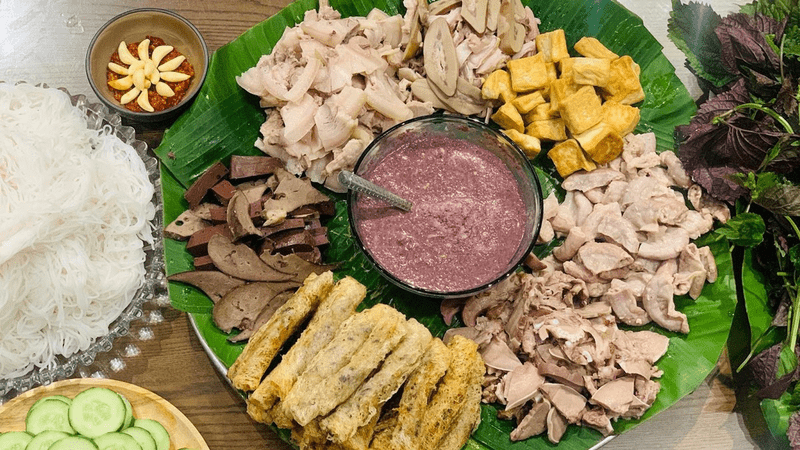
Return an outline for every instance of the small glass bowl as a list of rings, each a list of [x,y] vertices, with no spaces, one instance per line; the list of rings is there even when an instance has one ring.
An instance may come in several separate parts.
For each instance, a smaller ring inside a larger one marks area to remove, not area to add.
[[[176,118],[192,101],[199,91],[206,77],[209,63],[209,51],[205,41],[199,30],[185,18],[169,10],[154,8],[140,8],[127,11],[112,18],[98,30],[89,45],[85,61],[85,67],[89,83],[95,94],[109,109],[125,118],[144,123],[162,122]],[[148,35],[159,37],[183,54],[192,65],[195,73],[189,88],[181,101],[176,105],[161,111],[151,112],[135,112],[128,109],[115,99],[107,84],[107,66],[112,55],[123,40],[129,43],[143,40]]]
[[[377,137],[364,151],[352,171],[361,177],[366,173],[387,154],[396,148],[396,140],[403,139],[422,134],[429,136],[439,135],[476,144],[490,151],[501,159],[514,176],[526,208],[525,230],[514,254],[505,267],[494,279],[477,287],[455,291],[439,291],[421,288],[395,276],[380,264],[370,252],[359,233],[358,225],[360,218],[356,207],[360,194],[353,191],[348,192],[347,200],[350,226],[357,246],[375,268],[390,282],[407,291],[417,295],[439,299],[468,297],[485,290],[512,274],[531,251],[537,239],[541,225],[543,212],[543,203],[540,182],[528,159],[515,143],[502,133],[491,128],[482,122],[461,116],[437,114],[410,119],[387,130]]]

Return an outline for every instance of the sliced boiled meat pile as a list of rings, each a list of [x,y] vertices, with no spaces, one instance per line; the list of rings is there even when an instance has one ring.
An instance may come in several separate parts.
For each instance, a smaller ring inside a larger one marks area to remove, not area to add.
[[[696,300],[706,282],[714,282],[718,271],[709,247],[698,247],[690,241],[711,230],[715,221],[725,222],[730,216],[727,207],[703,195],[701,188],[693,184],[672,152],[656,153],[654,134],[627,135],[622,156],[593,172],[577,172],[562,181],[566,194],[561,204],[553,194],[545,200],[544,219],[540,239],[543,243],[559,236],[565,239],[545,260],[528,262],[534,273],[517,273],[490,290],[467,300],[460,311],[467,327],[449,330],[448,335],[461,334],[478,341],[487,369],[484,384],[484,402],[506,405],[500,416],[517,422],[510,439],[520,440],[546,432],[550,441],[558,442],[569,424],[587,425],[607,434],[613,432],[611,420],[640,417],[653,403],[660,388],[657,361],[668,349],[668,337],[648,331],[629,331],[618,328],[618,323],[639,326],[652,322],[670,331],[689,333],[688,318],[674,307],[673,295],[688,295]],[[446,319],[454,313],[446,301],[442,306]]]

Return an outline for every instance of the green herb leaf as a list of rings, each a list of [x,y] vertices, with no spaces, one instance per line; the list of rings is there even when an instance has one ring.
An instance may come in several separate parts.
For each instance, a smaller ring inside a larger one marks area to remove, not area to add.
[[[763,235],[766,230],[766,226],[763,219],[759,214],[751,213],[741,213],[730,219],[718,232],[727,238],[732,244],[744,247],[754,247],[763,241]]]
[[[760,189],[757,196],[754,196],[753,202],[780,216],[796,216],[800,215],[800,186],[787,183],[781,183]]]
[[[673,0],[672,5],[673,9],[668,20],[668,36],[686,56],[691,68],[695,73],[715,86],[721,87],[734,80],[735,76],[728,72],[723,65],[720,58],[721,50],[720,41],[714,31],[722,19],[711,7],[705,4],[694,2],[690,2],[684,5],[678,0]]]
[[[793,349],[788,346],[784,345],[781,349],[779,360],[779,364],[777,373],[776,378],[780,378],[795,371],[797,367],[798,363],[797,357]]]
[[[765,342],[763,347],[757,350],[755,348],[760,340],[763,341],[764,335],[770,327],[772,321],[772,317],[768,303],[768,294],[766,288],[766,278],[758,267],[754,267],[753,254],[752,249],[748,248],[743,251],[742,272],[741,278],[742,286],[742,292],[745,303],[746,310],[751,333],[751,351],[755,354],[781,340],[780,338],[774,342]]]
[[[770,399],[762,400],[760,404],[767,425],[773,436],[778,442],[780,448],[789,448],[789,442],[786,433],[788,429],[789,419],[795,409],[791,404],[791,395],[786,393],[776,400]]]

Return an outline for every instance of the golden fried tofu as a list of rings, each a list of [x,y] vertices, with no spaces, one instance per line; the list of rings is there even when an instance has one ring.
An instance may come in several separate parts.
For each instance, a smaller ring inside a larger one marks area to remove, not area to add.
[[[593,86],[584,86],[574,94],[568,97],[559,103],[559,110],[562,118],[567,128],[574,134],[578,134],[587,130],[601,121],[602,117],[601,99],[596,93]]]
[[[523,120],[518,110],[514,107],[513,103],[504,103],[491,117],[492,120],[503,128],[506,129],[513,129],[522,132],[524,129],[524,125]]]
[[[622,137],[630,133],[634,130],[640,119],[640,112],[638,108],[628,105],[624,105],[612,100],[603,103],[602,108],[603,122],[607,123],[613,129]]]
[[[522,95],[517,97],[511,102],[520,114],[526,114],[533,110],[537,106],[546,102],[543,96],[541,91],[536,91],[531,93]]]
[[[483,83],[481,90],[481,94],[484,99],[491,99],[495,100],[499,99],[505,103],[512,101],[516,97],[516,93],[512,90],[511,83],[511,79],[509,73],[502,69],[498,69],[490,74]]]
[[[539,120],[547,120],[557,118],[561,116],[558,110],[552,108],[551,103],[545,103],[535,107],[532,111],[522,117],[526,124]]]
[[[611,60],[607,59],[579,57],[580,58],[573,58],[571,73],[572,78],[576,84],[582,85],[605,86],[608,82],[610,74]]]
[[[569,53],[566,43],[565,34],[563,29],[557,29],[550,32],[538,34],[535,39],[537,51],[543,55],[546,62],[556,62],[569,57]]]
[[[592,161],[588,159],[578,143],[574,138],[561,142],[548,151],[547,155],[553,162],[559,174],[564,178],[578,170],[584,169],[588,171],[594,170],[596,166]]]
[[[606,101],[615,101],[625,105],[631,105],[643,101],[645,97],[639,78],[639,66],[633,61],[631,57],[626,55],[619,58],[611,62],[610,71],[610,75],[606,85],[602,87],[602,92],[603,96]]]
[[[572,66],[573,68],[575,57],[569,57],[561,60],[558,63],[559,78],[572,78]]]
[[[575,83],[571,77],[563,77],[553,81],[550,85],[550,108],[554,111],[558,111],[562,102],[581,88],[581,86]]]
[[[227,374],[233,385],[238,389],[245,391],[252,391],[257,388],[264,374],[281,347],[308,316],[314,311],[333,285],[333,279],[332,272],[328,271],[318,276],[311,274],[293,296],[274,313],[272,317],[253,334],[243,351],[229,369]]]
[[[505,134],[521,148],[528,158],[535,158],[541,150],[541,141],[536,137],[514,130],[503,130],[504,135]]]
[[[527,92],[543,88],[548,84],[549,77],[546,63],[539,58],[532,56],[508,61],[507,65],[510,75],[512,89],[518,93]]]
[[[605,164],[616,158],[623,151],[623,141],[619,134],[610,126],[604,122],[601,122],[588,130],[575,136],[575,138],[586,153],[598,164]]]
[[[558,118],[554,119],[542,120],[537,120],[530,123],[525,130],[525,133],[541,140],[554,141],[560,141],[567,138],[564,119]]]
[[[574,46],[575,50],[584,57],[609,59],[612,60],[619,58],[619,56],[604,46],[600,41],[593,37],[582,37]]]

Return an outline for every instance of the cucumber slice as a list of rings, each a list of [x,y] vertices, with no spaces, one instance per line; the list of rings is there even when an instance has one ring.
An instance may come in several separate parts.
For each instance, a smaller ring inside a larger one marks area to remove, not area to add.
[[[142,448],[133,437],[127,434],[119,432],[110,432],[93,439],[99,450],[142,450]]]
[[[18,431],[5,432],[7,433],[0,434],[0,450],[24,450],[28,444],[33,438],[33,436],[26,432]]]
[[[157,421],[150,419],[136,419],[134,422],[134,427],[142,428],[150,433],[156,442],[157,450],[170,450],[170,436],[166,429]]]
[[[110,432],[119,430],[124,423],[126,408],[120,395],[110,389],[95,387],[86,390],[76,395],[69,407],[69,422],[77,433],[93,439]]]
[[[151,433],[144,429],[139,427],[134,426],[125,429],[121,432],[129,435],[135,439],[139,444],[142,448],[142,450],[157,450],[156,442]]]
[[[132,426],[134,421],[132,406],[126,397],[122,394],[118,394],[123,401],[125,408],[125,418],[121,429],[125,429]]]
[[[98,450],[97,446],[90,440],[80,436],[70,436],[57,441],[50,446],[48,450]]]
[[[40,433],[33,437],[24,450],[48,450],[51,445],[57,441],[69,436],[67,433],[60,431],[48,430]]]
[[[56,401],[60,401],[65,403],[69,405],[72,400],[66,396],[60,395],[53,395],[51,396],[47,396],[42,398],[38,400],[30,407],[29,412],[34,409],[38,406],[47,401],[55,400]]]
[[[32,435],[37,435],[43,431],[50,430],[61,431],[68,434],[74,434],[75,432],[68,418],[69,405],[61,401],[55,400],[48,400],[28,412],[25,422],[26,426],[26,431]]]

